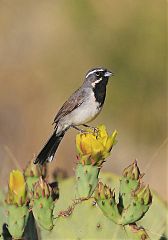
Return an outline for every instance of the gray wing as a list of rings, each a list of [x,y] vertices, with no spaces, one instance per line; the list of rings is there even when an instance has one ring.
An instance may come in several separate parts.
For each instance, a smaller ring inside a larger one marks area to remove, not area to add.
[[[67,101],[66,101],[58,112],[55,118],[53,123],[57,123],[60,119],[67,115],[75,109],[82,104],[85,98],[85,92],[84,88],[82,91],[80,88],[75,92],[73,93]]]

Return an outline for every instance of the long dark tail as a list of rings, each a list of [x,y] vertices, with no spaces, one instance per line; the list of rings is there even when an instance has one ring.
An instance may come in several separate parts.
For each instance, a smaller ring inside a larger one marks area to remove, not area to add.
[[[42,165],[45,163],[43,162],[51,162],[53,159],[57,149],[65,133],[65,131],[58,135],[57,135],[55,131],[54,132],[48,141],[42,149],[38,155],[34,162],[34,164],[37,164],[38,163]]]

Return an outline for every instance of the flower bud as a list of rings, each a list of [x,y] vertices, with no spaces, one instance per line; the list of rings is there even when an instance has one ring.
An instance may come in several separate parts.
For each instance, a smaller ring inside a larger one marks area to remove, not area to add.
[[[123,172],[123,176],[129,178],[133,180],[138,180],[140,176],[140,171],[137,165],[137,161],[134,161],[133,164],[130,165],[126,168],[125,168]]]
[[[141,204],[148,205],[152,203],[152,196],[151,192],[149,188],[149,185],[145,186],[142,186],[137,190],[135,194],[136,194],[137,198],[143,203]]]

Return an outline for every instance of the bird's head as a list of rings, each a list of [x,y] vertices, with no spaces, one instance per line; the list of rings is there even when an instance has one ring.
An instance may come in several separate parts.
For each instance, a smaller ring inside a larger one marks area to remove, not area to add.
[[[95,68],[88,71],[85,77],[85,83],[88,85],[92,85],[90,86],[95,87],[95,85],[101,82],[103,82],[107,84],[108,82],[109,77],[115,75],[112,72],[104,68],[100,67],[96,68]]]

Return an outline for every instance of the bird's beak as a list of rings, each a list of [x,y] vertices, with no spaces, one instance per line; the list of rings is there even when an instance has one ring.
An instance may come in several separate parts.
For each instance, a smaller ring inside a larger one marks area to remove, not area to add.
[[[114,76],[113,75],[113,73],[109,71],[106,71],[104,75],[106,77]]]

